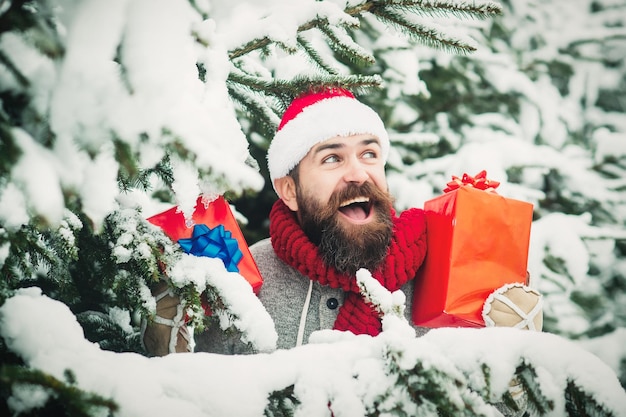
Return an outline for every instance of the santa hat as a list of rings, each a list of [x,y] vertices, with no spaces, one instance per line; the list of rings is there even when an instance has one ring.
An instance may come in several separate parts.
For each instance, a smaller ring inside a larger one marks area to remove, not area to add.
[[[380,140],[383,160],[387,159],[390,143],[383,122],[375,111],[366,105],[358,101],[351,92],[341,88],[329,88],[320,92],[306,93],[296,98],[286,110],[276,133],[269,147],[267,155],[270,178],[273,184],[274,180],[286,176],[299,163],[314,145],[337,136],[346,136],[360,134],[372,134]]]

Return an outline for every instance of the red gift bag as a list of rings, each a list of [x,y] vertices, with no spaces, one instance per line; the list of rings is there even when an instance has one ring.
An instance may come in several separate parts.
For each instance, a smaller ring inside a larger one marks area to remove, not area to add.
[[[183,213],[175,207],[147,219],[151,223],[159,227],[173,240],[180,243],[186,252],[202,256],[218,257],[222,260],[229,271],[239,272],[250,284],[257,295],[262,283],[262,278],[239,226],[233,215],[229,205],[221,195],[206,206],[199,197],[192,218],[193,224],[187,226]]]
[[[416,278],[413,300],[412,320],[416,325],[428,327],[484,327],[485,323],[481,315],[484,302],[491,293],[505,284],[515,282],[526,283],[528,252],[533,209],[532,204],[507,198],[486,190],[494,188],[500,183],[487,180],[484,170],[475,177],[465,175],[462,182],[455,176],[444,194],[426,202],[424,207],[427,225],[427,252],[425,260]]]

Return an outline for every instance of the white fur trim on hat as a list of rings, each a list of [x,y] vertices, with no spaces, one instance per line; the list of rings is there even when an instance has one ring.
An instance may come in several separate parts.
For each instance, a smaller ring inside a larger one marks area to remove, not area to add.
[[[371,134],[377,137],[380,141],[383,159],[386,161],[389,151],[389,138],[382,121],[374,110],[353,98],[345,97],[333,97],[321,100],[304,108],[296,117],[285,124],[274,136],[267,153],[268,166],[271,180],[284,177],[302,160],[314,145],[337,136],[347,136],[361,134]]]

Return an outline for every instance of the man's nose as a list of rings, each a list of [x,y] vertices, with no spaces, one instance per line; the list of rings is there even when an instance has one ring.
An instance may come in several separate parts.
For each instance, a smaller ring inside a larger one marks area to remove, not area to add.
[[[361,184],[367,181],[369,177],[368,172],[358,158],[354,157],[349,159],[346,166],[346,170],[344,174],[344,181],[347,182]]]

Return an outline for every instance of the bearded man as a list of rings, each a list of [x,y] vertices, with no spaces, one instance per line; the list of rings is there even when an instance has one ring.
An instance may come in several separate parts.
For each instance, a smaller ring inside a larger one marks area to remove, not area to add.
[[[386,182],[385,169],[390,143],[382,121],[372,109],[360,102],[347,89],[329,88],[307,93],[295,99],[286,110],[267,155],[270,178],[278,197],[270,213],[270,237],[251,246],[250,250],[263,279],[259,298],[274,322],[278,336],[277,349],[287,349],[307,343],[312,332],[323,329],[332,329],[376,336],[382,329],[381,316],[361,295],[356,282],[356,271],[364,267],[389,291],[401,290],[406,294],[406,318],[411,323],[413,280],[426,255],[426,223],[423,209],[411,208],[396,216]],[[146,327],[142,340],[151,356],[190,350],[190,344],[178,298],[165,291],[157,297],[157,312],[159,321]],[[225,354],[252,353],[250,347],[241,342],[238,336],[224,332],[217,326],[213,326],[195,337],[195,350]],[[537,295],[521,290],[516,294],[518,305],[537,305]],[[514,326],[519,315],[505,313],[495,325]],[[416,327],[419,336],[428,329]]]
[[[382,327],[380,315],[362,298],[356,283],[356,271],[364,267],[384,286],[391,291],[402,289],[406,296],[405,314],[411,323],[413,280],[426,255],[426,222],[423,210],[416,208],[409,209],[396,216],[386,182],[385,169],[390,143],[382,121],[372,109],[360,102],[346,89],[332,88],[307,93],[295,99],[287,109],[268,150],[268,164],[271,180],[278,197],[270,212],[270,237],[251,246],[250,250],[263,278],[259,299],[273,319],[278,336],[277,349],[287,349],[306,344],[312,332],[323,329],[332,329],[376,336]],[[195,351],[228,354],[251,353],[249,346],[243,344],[237,335],[227,334],[214,325],[195,337]],[[171,334],[156,331],[161,324],[151,326],[152,333],[146,333],[154,354],[168,354],[167,341]],[[525,395],[515,379],[509,388],[521,409],[514,413],[502,404],[499,408],[507,415],[520,415],[524,413]],[[169,352],[188,350],[186,340],[173,332]],[[173,311],[178,302],[177,297],[166,297],[158,302],[165,303],[161,310]],[[428,329],[416,327],[418,337]]]
[[[391,292],[403,288],[409,303],[412,299],[412,281],[426,254],[426,230],[424,212],[419,208],[410,209],[397,216],[392,207],[393,201],[387,189],[385,166],[390,144],[383,122],[373,110],[359,101],[347,90],[334,88],[305,94],[295,99],[286,111],[268,151],[268,165],[273,186],[279,197],[270,212],[270,238],[252,245],[250,249],[264,281],[259,294],[260,300],[274,321],[278,335],[277,348],[282,349],[291,348],[307,342],[311,332],[322,329],[336,329],[361,334],[377,335],[382,329],[379,314],[362,298],[356,283],[355,272],[364,267]],[[244,353],[246,348],[234,341],[230,341],[217,329],[196,336],[196,350],[224,353]],[[407,305],[407,320],[412,307]]]

